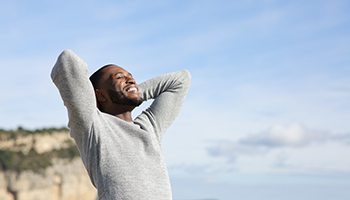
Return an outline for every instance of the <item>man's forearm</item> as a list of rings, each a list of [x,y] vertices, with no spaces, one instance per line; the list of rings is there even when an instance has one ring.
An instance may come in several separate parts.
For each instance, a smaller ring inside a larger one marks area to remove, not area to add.
[[[187,93],[189,88],[191,77],[187,70],[166,74],[149,80],[141,84],[140,84],[143,100],[154,99],[153,103],[151,105],[147,110],[148,112],[156,133],[161,141],[162,133],[169,127],[179,113],[183,100]]]
[[[141,90],[141,95],[144,100],[155,99],[161,94],[165,92],[169,92],[178,93],[180,95],[185,92],[185,94],[189,86],[191,77],[189,72],[186,70],[182,70],[184,71],[180,71],[166,74],[153,78],[142,83],[139,86]]]

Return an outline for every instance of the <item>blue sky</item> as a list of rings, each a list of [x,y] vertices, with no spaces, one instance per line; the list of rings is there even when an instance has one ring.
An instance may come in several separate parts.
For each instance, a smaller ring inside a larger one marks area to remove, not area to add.
[[[249,200],[289,200],[327,200],[332,199],[341,200],[350,199],[350,122],[350,105],[350,2],[345,0],[292,1],[272,0],[220,1],[89,1],[64,2],[60,1],[3,1],[0,10],[0,63],[1,71],[0,128],[15,128],[19,126],[35,128],[67,125],[66,112],[57,90],[51,82],[49,75],[59,53],[66,48],[72,49],[88,63],[91,73],[106,63],[116,63],[131,71],[139,82],[160,74],[185,68],[191,71],[193,79],[191,89],[181,114],[165,136],[163,146],[173,184],[175,200],[210,198],[220,200],[242,199]]]

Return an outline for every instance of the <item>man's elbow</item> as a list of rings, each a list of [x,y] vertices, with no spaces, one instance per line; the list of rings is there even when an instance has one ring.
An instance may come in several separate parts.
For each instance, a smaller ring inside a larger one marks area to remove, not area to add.
[[[190,85],[192,77],[190,72],[188,71],[190,70],[184,69],[186,70],[182,70],[181,73],[182,73],[181,75],[183,83],[187,85]]]
[[[192,77],[190,72],[187,70],[183,70],[181,71],[180,72],[180,77],[179,75],[180,79],[179,78],[180,82],[180,85],[183,90],[186,91],[185,93],[187,93],[188,90],[190,86],[191,82],[191,77]]]

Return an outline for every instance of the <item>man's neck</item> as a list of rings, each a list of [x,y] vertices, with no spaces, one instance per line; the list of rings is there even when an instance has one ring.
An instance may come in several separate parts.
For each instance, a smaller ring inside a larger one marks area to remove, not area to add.
[[[112,108],[108,108],[104,109],[104,113],[105,112],[112,115],[117,117],[128,122],[132,122],[133,121],[131,111],[136,107],[131,106],[121,105],[117,105]]]
[[[115,115],[117,117],[128,122],[132,122],[133,121],[132,117],[131,112],[125,112],[123,113],[122,113]]]

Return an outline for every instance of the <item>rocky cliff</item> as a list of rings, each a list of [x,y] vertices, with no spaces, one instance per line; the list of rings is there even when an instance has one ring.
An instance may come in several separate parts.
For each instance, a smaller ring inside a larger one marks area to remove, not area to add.
[[[21,129],[13,131],[0,130],[0,200],[78,200],[82,199],[87,200],[96,200],[96,190],[92,185],[80,158],[77,150],[66,129],[47,129],[32,131],[28,131]]]

